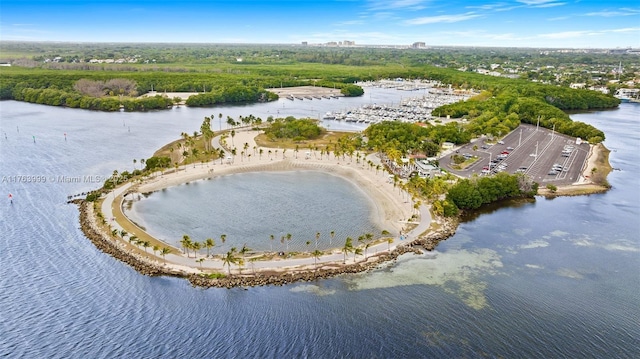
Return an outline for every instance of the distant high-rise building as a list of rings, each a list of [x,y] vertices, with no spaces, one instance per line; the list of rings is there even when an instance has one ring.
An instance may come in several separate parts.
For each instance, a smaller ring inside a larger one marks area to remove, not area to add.
[[[345,40],[343,42],[344,47],[345,46],[353,46],[355,45],[355,41]]]
[[[413,48],[426,48],[426,46],[425,42],[415,42],[410,46]]]
[[[308,42],[307,41],[303,41],[301,44],[303,45],[301,46],[307,46],[308,44]]]

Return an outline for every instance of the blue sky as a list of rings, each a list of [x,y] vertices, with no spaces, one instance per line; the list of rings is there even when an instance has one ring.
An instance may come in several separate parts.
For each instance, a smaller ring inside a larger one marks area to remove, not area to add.
[[[0,0],[0,40],[107,42],[182,42],[205,43],[317,43],[348,40],[371,45],[387,44],[402,45],[420,41],[430,45],[453,46],[548,47],[591,48],[640,47],[640,2],[636,0],[502,0],[470,1],[388,0],[273,0],[269,1],[253,0],[186,0],[182,1],[148,0],[112,0],[108,1],[76,0],[66,1],[44,0]]]

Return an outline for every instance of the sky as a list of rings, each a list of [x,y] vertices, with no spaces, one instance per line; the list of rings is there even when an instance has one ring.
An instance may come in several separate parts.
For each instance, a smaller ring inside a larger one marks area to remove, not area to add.
[[[556,48],[640,48],[640,0],[489,0],[485,1],[387,0],[173,0],[67,0],[0,0],[0,41],[122,42],[237,43],[299,44],[304,41],[313,44],[348,40],[360,45],[408,45],[418,41],[429,46],[535,47]]]

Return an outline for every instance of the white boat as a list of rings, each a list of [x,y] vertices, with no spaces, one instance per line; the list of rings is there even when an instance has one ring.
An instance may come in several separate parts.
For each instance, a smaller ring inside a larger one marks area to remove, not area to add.
[[[638,100],[640,95],[640,89],[632,89],[622,88],[617,90],[614,96],[619,99],[623,102],[629,102],[633,100]]]
[[[328,120],[335,120],[336,118],[336,116],[332,114],[334,113],[328,112],[324,115],[323,119]]]

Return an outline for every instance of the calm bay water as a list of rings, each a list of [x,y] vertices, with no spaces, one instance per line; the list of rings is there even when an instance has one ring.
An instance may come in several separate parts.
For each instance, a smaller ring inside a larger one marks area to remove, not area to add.
[[[322,250],[339,247],[348,235],[354,239],[365,233],[372,233],[376,239],[381,231],[372,221],[371,214],[375,206],[368,197],[353,184],[333,175],[312,171],[285,172],[244,173],[218,177],[208,180],[196,181],[153,193],[146,197],[132,202],[126,214],[154,236],[178,247],[183,235],[188,234],[192,239],[200,241],[210,237],[216,240],[216,245],[210,253],[224,253],[232,247],[240,248],[245,244],[254,251],[309,251],[315,249],[316,233],[321,233],[317,247]],[[281,243],[281,237],[291,234],[291,239]],[[221,234],[226,234],[225,244],[218,240]],[[331,240],[331,230],[340,242]],[[276,239],[269,240],[272,233]]]
[[[225,109],[175,109],[167,112],[106,114],[0,101],[0,175],[45,175],[48,183],[0,183],[0,281],[0,357],[54,358],[59,357],[281,357],[362,358],[421,357],[630,358],[640,356],[640,273],[640,201],[637,150],[640,140],[640,105],[622,104],[618,110],[576,115],[572,118],[593,124],[605,131],[615,171],[608,177],[614,189],[605,194],[548,200],[539,198],[533,203],[496,209],[460,226],[458,233],[426,256],[403,256],[397,262],[370,273],[286,286],[228,290],[192,288],[184,279],[143,277],[127,266],[98,251],[79,231],[77,208],[65,203],[67,195],[95,188],[95,183],[55,183],[57,176],[109,175],[114,169],[132,169],[132,159],[149,157],[156,147],[198,128],[204,116],[220,113],[231,116],[291,111],[295,116],[332,110],[319,105],[349,107],[346,99],[295,104],[282,102]],[[373,90],[371,98],[378,103],[391,96],[407,95]],[[14,205],[9,204],[6,193],[13,193]]]

